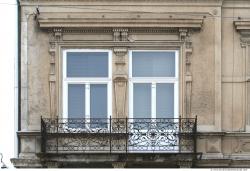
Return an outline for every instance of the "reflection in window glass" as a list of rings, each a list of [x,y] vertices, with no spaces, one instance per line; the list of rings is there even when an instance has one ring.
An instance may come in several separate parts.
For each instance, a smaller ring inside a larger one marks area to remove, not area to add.
[[[174,84],[170,83],[158,83],[160,84],[156,84],[156,114],[157,118],[174,118]]]
[[[132,76],[135,77],[175,77],[175,52],[133,52],[132,55]]]
[[[108,77],[108,52],[67,52],[67,77]]]
[[[151,116],[151,84],[149,83],[137,83],[133,85],[134,92],[134,97],[133,102],[134,110],[133,108],[134,118],[150,118]]]

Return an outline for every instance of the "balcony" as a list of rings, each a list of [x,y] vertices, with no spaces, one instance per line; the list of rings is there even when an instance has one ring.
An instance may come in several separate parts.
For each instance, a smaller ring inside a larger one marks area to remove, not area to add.
[[[42,134],[41,149],[42,153],[47,154],[58,154],[63,153],[78,154],[89,153],[87,154],[96,153],[124,154],[145,153],[158,153],[185,154],[183,153],[192,154],[196,154],[196,144],[197,122],[197,118],[159,118],[155,119],[149,118],[104,118],[98,119],[58,118],[41,118],[41,136]]]

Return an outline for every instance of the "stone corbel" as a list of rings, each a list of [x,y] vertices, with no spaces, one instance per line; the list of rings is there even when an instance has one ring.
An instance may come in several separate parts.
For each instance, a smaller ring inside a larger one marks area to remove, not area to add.
[[[125,59],[125,58],[127,54],[127,48],[125,47],[117,47],[113,49],[113,51],[115,55],[115,63],[116,69],[114,73],[114,88],[115,104],[116,114],[115,112],[117,119],[118,117],[122,118],[126,117],[125,114],[126,103],[127,85],[127,75],[125,69],[126,64]]]
[[[178,162],[178,166],[181,168],[191,168],[193,164],[193,163],[192,159],[180,159]]]
[[[113,162],[112,164],[113,168],[125,168],[126,162]]]
[[[124,28],[114,28],[113,31],[113,40],[116,41],[128,41],[128,29]]]

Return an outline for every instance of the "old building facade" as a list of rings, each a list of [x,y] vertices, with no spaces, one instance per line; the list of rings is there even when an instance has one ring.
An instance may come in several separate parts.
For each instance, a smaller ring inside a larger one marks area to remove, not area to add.
[[[20,91],[20,129],[17,134],[19,138],[19,157],[11,160],[16,167],[176,167],[250,167],[250,161],[250,6],[250,1],[245,0],[87,0],[20,0],[21,26]]]

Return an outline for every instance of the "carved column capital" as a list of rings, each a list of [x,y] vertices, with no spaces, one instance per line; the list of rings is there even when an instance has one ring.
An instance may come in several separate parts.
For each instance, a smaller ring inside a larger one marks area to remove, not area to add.
[[[246,36],[247,35],[242,35],[240,39],[242,45],[243,44],[250,44],[250,35]]]
[[[113,47],[113,52],[118,56],[125,56],[126,55],[128,51],[127,47],[115,47],[114,49]]]
[[[127,54],[128,50],[127,47],[115,47],[114,49],[113,47],[113,52],[114,52],[116,57],[115,58],[116,70],[114,74],[116,78],[117,75],[118,77],[118,78],[122,76],[126,78],[126,74],[125,67],[126,63],[125,58]]]

